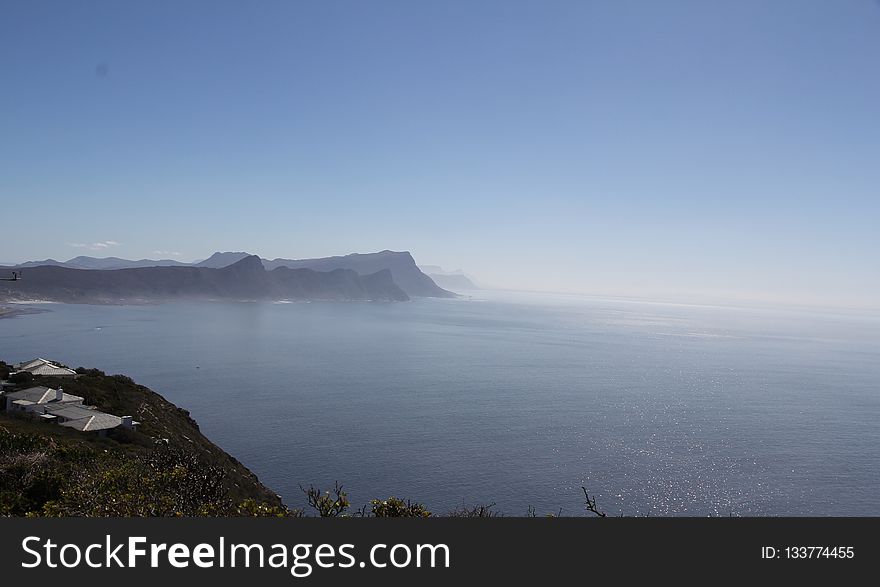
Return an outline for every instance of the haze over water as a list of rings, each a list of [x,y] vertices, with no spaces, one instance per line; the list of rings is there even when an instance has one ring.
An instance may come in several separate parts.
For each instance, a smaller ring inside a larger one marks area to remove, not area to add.
[[[876,491],[880,484],[880,318],[851,313],[681,305],[550,295],[480,292],[474,299],[418,299],[409,303],[181,303],[147,306],[48,305],[50,312],[0,320],[0,359],[18,361],[38,356],[129,375],[191,412],[209,438],[243,462],[294,508],[304,504],[298,485],[328,487],[337,479],[348,489],[353,506],[393,495],[419,501],[438,513],[462,504],[492,503],[508,515],[523,515],[531,504],[542,513],[583,514],[580,486],[585,485],[608,513],[679,515],[877,515]]]

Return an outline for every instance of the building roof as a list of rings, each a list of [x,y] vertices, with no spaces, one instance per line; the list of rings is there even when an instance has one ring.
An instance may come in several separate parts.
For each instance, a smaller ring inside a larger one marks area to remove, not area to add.
[[[29,372],[34,375],[57,376],[75,376],[76,372],[70,369],[56,365],[50,361],[42,358],[38,358],[19,364],[19,370]]]
[[[66,376],[71,377],[76,376],[76,372],[70,369],[49,364],[43,365],[30,368],[26,370],[34,375],[37,375],[62,377]]]
[[[13,404],[26,408],[30,406],[39,405],[43,413],[40,417],[44,419],[54,419],[61,421],[59,425],[86,432],[112,429],[121,426],[124,418],[102,412],[92,407],[81,405],[83,398],[61,391],[62,400],[56,399],[58,390],[43,386],[38,386],[6,394]]]
[[[83,402],[83,397],[68,394],[62,391],[62,398],[60,401],[56,399],[56,390],[45,386],[37,386],[18,391],[6,393],[5,397],[12,399],[15,404],[15,400],[25,400],[37,404],[46,404],[52,402],[62,403],[77,402]]]
[[[31,367],[49,362],[45,359],[37,358],[32,360],[18,364],[18,370],[25,370]]]
[[[70,420],[60,423],[60,426],[64,426],[85,432],[92,431],[107,430],[116,428],[121,425],[121,419],[116,416],[100,412],[98,412],[89,417],[76,420]]]
[[[45,413],[53,414],[65,419],[80,419],[90,417],[99,412],[93,408],[79,405],[63,404],[57,404],[55,405],[46,406]]]
[[[122,418],[93,409],[81,406],[63,405],[50,406],[46,408],[46,413],[53,415],[64,420],[66,420],[59,425],[73,428],[80,431],[93,431],[111,429],[120,426],[122,422]]]
[[[78,420],[65,421],[59,425],[69,427],[81,431],[95,431],[113,429],[121,425],[121,418],[112,415],[99,412],[89,418]]]

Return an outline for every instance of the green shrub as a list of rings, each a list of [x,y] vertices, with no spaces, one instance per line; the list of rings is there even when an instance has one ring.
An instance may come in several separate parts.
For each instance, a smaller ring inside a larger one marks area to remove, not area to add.
[[[336,517],[343,516],[350,505],[346,492],[344,492],[342,486],[336,482],[332,495],[330,491],[322,492],[318,489],[312,486],[307,490],[301,487],[300,488],[306,495],[308,505],[316,511],[320,517]]]
[[[10,374],[9,381],[19,386],[28,386],[33,383],[34,379],[34,375],[25,371],[21,371],[11,375]]]
[[[432,516],[431,512],[427,510],[425,506],[419,503],[413,503],[408,500],[404,501],[396,497],[390,497],[385,500],[373,500],[370,502],[371,506],[371,513],[376,517],[417,517],[422,518]]]

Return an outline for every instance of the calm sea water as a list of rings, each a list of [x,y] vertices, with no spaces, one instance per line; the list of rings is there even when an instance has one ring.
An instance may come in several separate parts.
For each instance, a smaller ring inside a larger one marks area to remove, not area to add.
[[[343,483],[356,507],[373,498],[394,495],[420,501],[439,513],[462,504],[491,503],[509,515],[523,515],[531,505],[540,513],[583,514],[580,486],[585,485],[609,513],[664,515],[878,515],[880,482],[880,321],[877,316],[662,304],[487,292],[474,299],[448,300],[421,299],[410,303],[181,303],[152,306],[49,305],[51,312],[0,320],[0,358],[13,362],[38,356],[130,375],[193,413],[206,435],[247,465],[292,506],[303,505],[299,485]]]

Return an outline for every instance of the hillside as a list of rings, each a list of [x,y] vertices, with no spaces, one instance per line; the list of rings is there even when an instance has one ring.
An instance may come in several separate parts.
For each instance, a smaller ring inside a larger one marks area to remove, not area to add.
[[[97,370],[77,369],[80,374],[75,380],[40,377],[21,386],[42,385],[53,387],[63,386],[66,393],[82,396],[87,404],[113,414],[132,415],[140,424],[135,431],[115,429],[106,439],[0,410],[0,515],[231,515],[278,514],[287,512],[279,497],[260,483],[254,474],[204,436],[188,412],[165,400],[162,396],[122,375],[107,375]]]
[[[209,257],[209,258],[194,264],[194,266],[216,268],[223,268],[240,261],[251,255],[246,252],[216,252]]]
[[[292,270],[286,267],[267,272],[258,256],[249,256],[222,269],[190,266],[148,267],[112,270],[84,270],[55,266],[30,267],[21,280],[14,282],[0,282],[0,296],[9,299],[40,299],[63,302],[84,303],[112,303],[164,301],[178,299],[266,300],[289,299],[346,301],[351,300],[404,301],[409,298],[394,282],[389,271],[379,271],[363,277],[354,271],[342,269],[322,272],[306,269]]]
[[[455,297],[455,294],[440,287],[428,276],[421,271],[410,253],[385,250],[380,252],[363,254],[358,253],[342,256],[298,260],[278,258],[271,260],[263,260],[264,266],[269,270],[281,267],[300,269],[310,269],[316,271],[328,271],[340,269],[356,271],[360,275],[368,275],[381,270],[389,270],[394,281],[409,297]]]
[[[409,297],[455,297],[454,293],[438,286],[436,282],[418,267],[410,253],[385,250],[381,252],[309,259],[291,259],[277,258],[273,260],[261,259],[265,268],[271,271],[281,267],[292,269],[306,269],[325,273],[340,269],[354,272],[362,278],[386,270],[390,272],[393,282]],[[253,256],[246,252],[227,252],[214,252],[209,258],[198,262],[186,263],[173,260],[153,260],[145,259],[134,261],[113,257],[100,258],[81,256],[62,262],[51,259],[40,261],[31,261],[13,266],[0,268],[10,270],[28,268],[27,276],[31,279],[32,269],[51,266],[72,269],[112,270],[159,267],[200,268],[223,269]],[[37,271],[37,277],[47,274],[42,271]],[[375,285],[380,280],[375,278],[370,280]],[[48,274],[55,276],[62,274]]]

